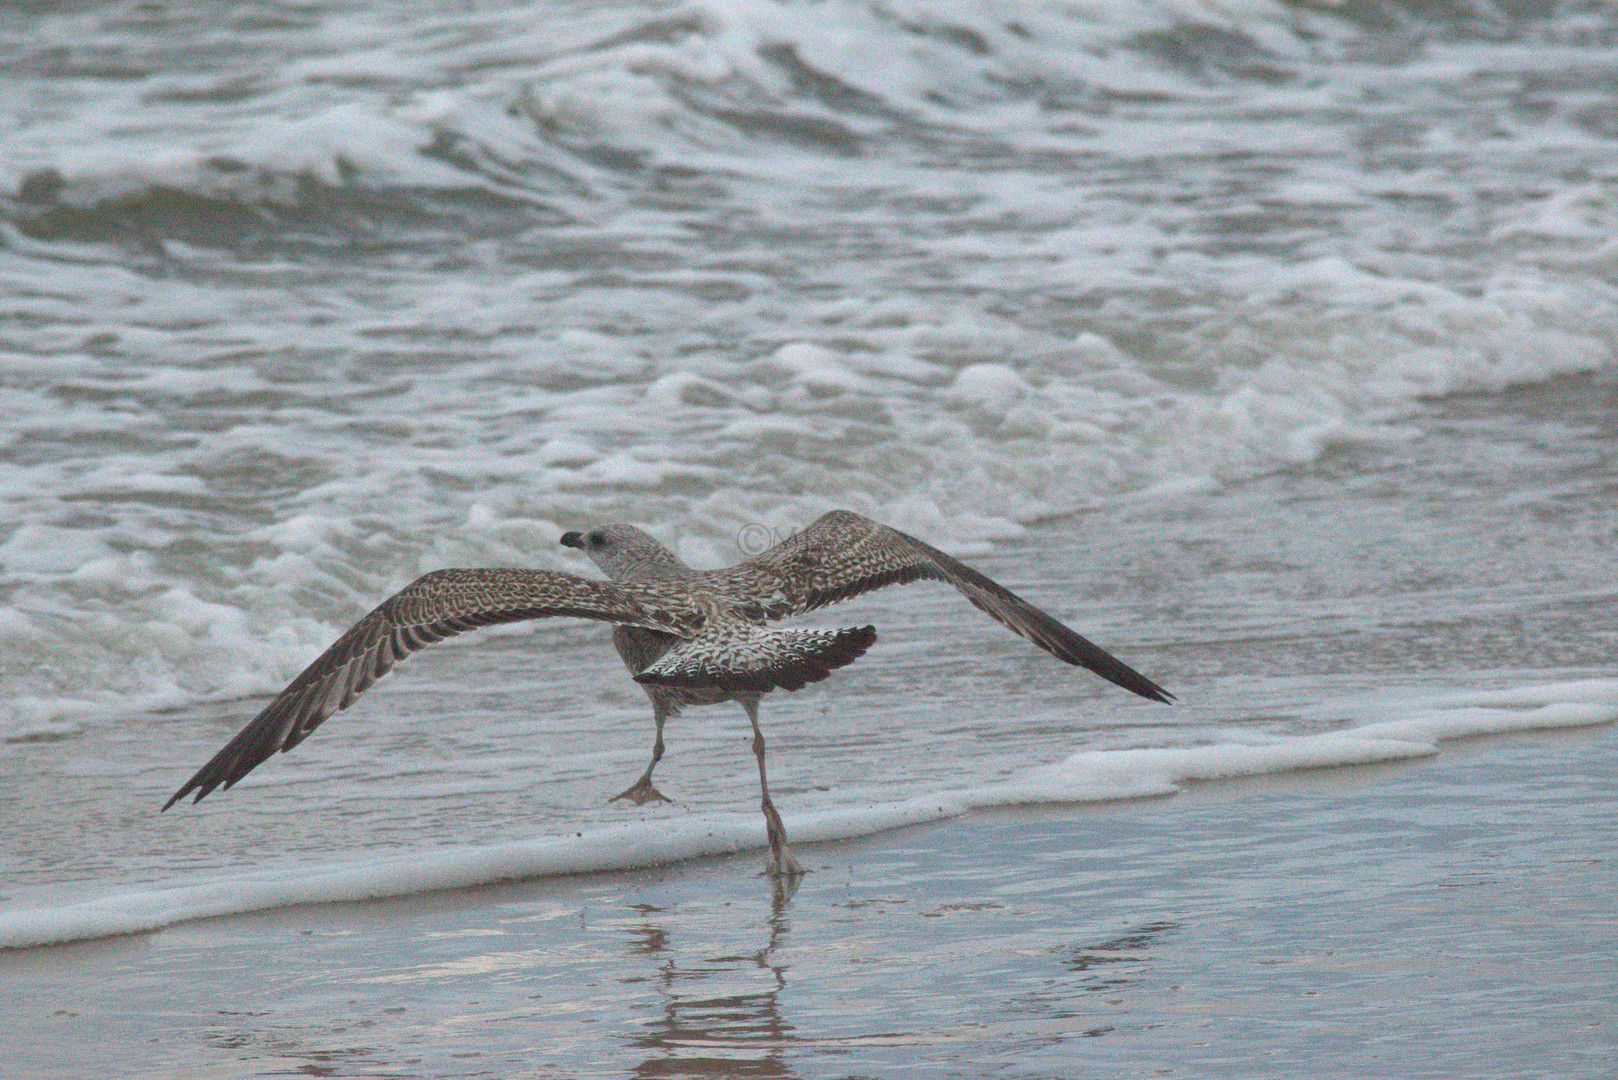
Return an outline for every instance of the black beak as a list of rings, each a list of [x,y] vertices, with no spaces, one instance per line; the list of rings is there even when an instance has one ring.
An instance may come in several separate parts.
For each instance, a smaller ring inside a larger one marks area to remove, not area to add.
[[[563,534],[560,539],[561,545],[583,550],[585,546],[584,536],[579,531],[570,531]]]

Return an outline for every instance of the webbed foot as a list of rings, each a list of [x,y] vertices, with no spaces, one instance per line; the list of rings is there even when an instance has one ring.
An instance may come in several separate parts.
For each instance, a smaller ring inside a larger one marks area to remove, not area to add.
[[[764,801],[763,808],[767,830],[767,836],[771,854],[766,867],[767,874],[778,881],[799,879],[807,872],[794,858],[788,845],[784,827],[772,802]]]
[[[649,777],[644,776],[629,788],[613,797],[608,801],[629,800],[640,806],[652,801],[674,802],[656,789],[652,784]]]
[[[772,856],[766,867],[766,873],[773,878],[777,879],[796,880],[808,872],[801,866],[787,849],[783,847],[779,852],[772,851]]]

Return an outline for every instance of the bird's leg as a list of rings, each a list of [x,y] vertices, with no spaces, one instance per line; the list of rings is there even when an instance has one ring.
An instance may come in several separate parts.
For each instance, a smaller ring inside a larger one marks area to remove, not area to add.
[[[651,781],[653,772],[664,753],[663,729],[665,720],[671,711],[658,695],[649,691],[654,713],[655,733],[651,760],[643,773],[633,785],[610,800],[629,799],[639,806],[654,800],[673,802],[655,788]]]
[[[775,877],[797,878],[806,872],[793,857],[789,850],[784,827],[769,795],[765,759],[765,741],[757,718],[758,698],[751,696],[738,698],[749,716],[754,735],[752,744],[759,770],[761,791],[761,806],[765,820],[771,855],[766,871]]]

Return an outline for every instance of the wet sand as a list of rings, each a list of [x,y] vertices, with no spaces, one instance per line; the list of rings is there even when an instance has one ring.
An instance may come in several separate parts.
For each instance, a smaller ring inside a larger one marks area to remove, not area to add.
[[[987,812],[798,852],[813,871],[791,898],[774,899],[757,852],[630,873],[540,879],[365,903],[311,905],[184,923],[157,933],[3,954],[8,1077],[502,1077],[689,1076],[908,1077],[1593,1077],[1618,1071],[1618,925],[1613,886],[1618,730],[1612,726],[1448,742],[1433,759],[1198,784],[1171,798]]]

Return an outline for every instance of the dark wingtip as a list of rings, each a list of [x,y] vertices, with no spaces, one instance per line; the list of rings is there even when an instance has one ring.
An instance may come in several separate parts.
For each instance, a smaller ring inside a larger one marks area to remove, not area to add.
[[[199,802],[217,789],[228,790],[239,778],[221,780],[216,760],[210,762],[170,797],[161,808],[160,813],[166,811],[188,795],[192,796],[190,801],[193,805]],[[210,778],[209,773],[214,773]]]
[[[1164,704],[1173,704],[1177,697],[1153,681],[1114,659],[1118,667],[1091,667],[1092,671],[1109,681],[1139,696]]]
[[[560,543],[565,546],[582,550],[585,546],[584,538],[582,533],[577,531],[568,531],[560,537]]]
[[[193,780],[174,793],[162,806],[159,813],[165,812],[196,789],[196,795],[190,800],[193,804],[199,801],[209,793],[211,787],[201,787]]]

